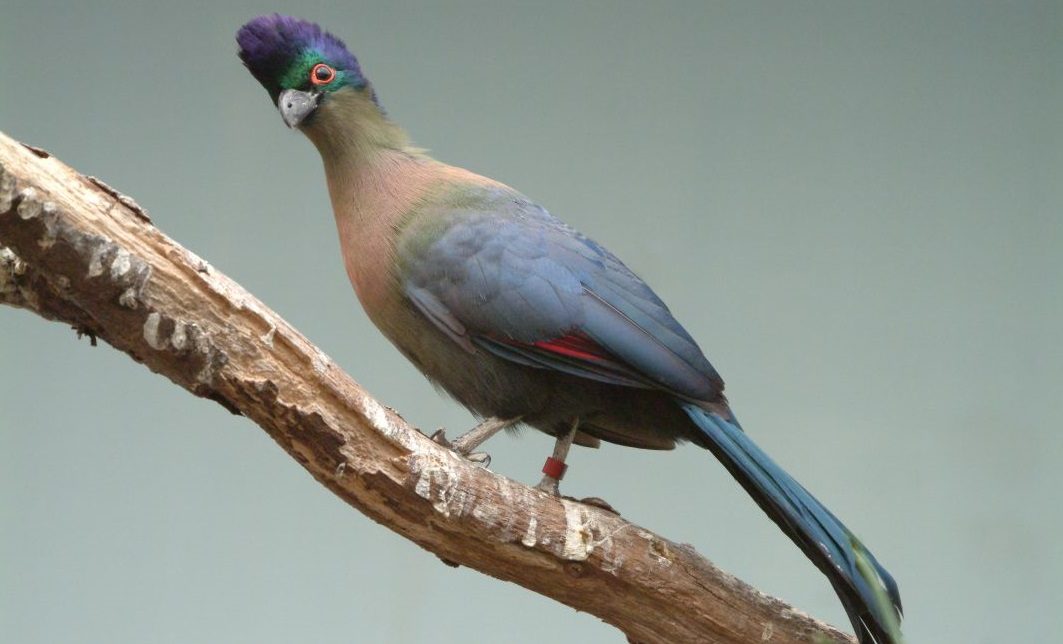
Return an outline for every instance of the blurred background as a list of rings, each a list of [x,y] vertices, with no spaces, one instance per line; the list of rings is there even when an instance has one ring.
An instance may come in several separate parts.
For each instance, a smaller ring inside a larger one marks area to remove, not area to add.
[[[436,392],[369,324],[345,279],[318,156],[310,143],[289,130],[235,55],[234,31],[252,16],[277,10],[317,20],[349,43],[393,118],[439,158],[510,183],[613,250],[657,289],[728,381],[728,392],[748,432],[862,536],[901,583],[910,642],[1048,642],[1060,631],[1063,381],[1063,7],[1058,3],[646,3],[142,2],[79,3],[2,0],[0,24],[0,129],[137,198],[161,229],[263,298],[383,401],[423,429],[471,427],[472,417]],[[93,349],[69,329],[0,307],[0,640],[7,642],[541,642],[545,626],[557,642],[620,642],[621,634],[590,616],[466,569],[454,569],[362,516],[328,493],[254,425],[178,388],[105,345]],[[566,492],[606,497],[629,519],[686,543],[762,590],[847,629],[848,623],[828,583],[752,503],[708,453],[691,447],[660,454],[607,446],[573,453]],[[491,442],[494,471],[533,484],[552,441],[531,431]]]

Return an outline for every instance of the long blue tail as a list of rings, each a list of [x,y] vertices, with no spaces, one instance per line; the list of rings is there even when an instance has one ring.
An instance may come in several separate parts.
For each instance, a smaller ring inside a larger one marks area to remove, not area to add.
[[[844,524],[778,465],[746,435],[733,417],[728,419],[690,403],[681,403],[684,410],[707,439],[703,444],[715,455],[756,502],[830,580],[846,610],[861,644],[900,644],[898,622],[902,607],[897,585],[891,576]]]

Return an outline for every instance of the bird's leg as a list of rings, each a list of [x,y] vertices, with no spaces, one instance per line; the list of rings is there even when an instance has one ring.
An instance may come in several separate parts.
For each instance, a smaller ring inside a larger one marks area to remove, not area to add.
[[[452,444],[453,449],[466,456],[501,430],[517,424],[520,420],[520,416],[507,419],[492,417],[485,420],[472,429],[457,438]]]
[[[471,460],[481,463],[486,467],[490,462],[490,456],[485,453],[472,454],[473,450],[503,429],[513,426],[520,421],[520,417],[505,419],[493,417],[486,419],[470,430],[451,442],[445,438],[444,430],[440,429],[431,436],[432,440],[453,450]]]
[[[547,460],[543,468],[544,477],[536,487],[541,490],[554,496],[559,496],[559,482],[564,475],[567,466],[565,460],[579,426],[579,419],[575,418],[569,431],[557,437],[552,455]]]

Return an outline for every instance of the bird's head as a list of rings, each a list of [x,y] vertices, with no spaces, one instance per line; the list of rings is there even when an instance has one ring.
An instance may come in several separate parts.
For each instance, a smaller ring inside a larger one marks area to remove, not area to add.
[[[350,94],[375,105],[375,96],[356,59],[342,41],[313,23],[288,16],[273,14],[255,18],[239,29],[236,38],[240,49],[239,56],[251,73],[266,89],[289,127],[309,127],[334,98]]]

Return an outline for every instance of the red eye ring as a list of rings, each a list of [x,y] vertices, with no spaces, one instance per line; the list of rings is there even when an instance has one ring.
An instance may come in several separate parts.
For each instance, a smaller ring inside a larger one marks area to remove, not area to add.
[[[319,63],[314,65],[310,72],[310,83],[316,86],[321,86],[329,84],[335,79],[336,73],[334,69],[325,63]]]

